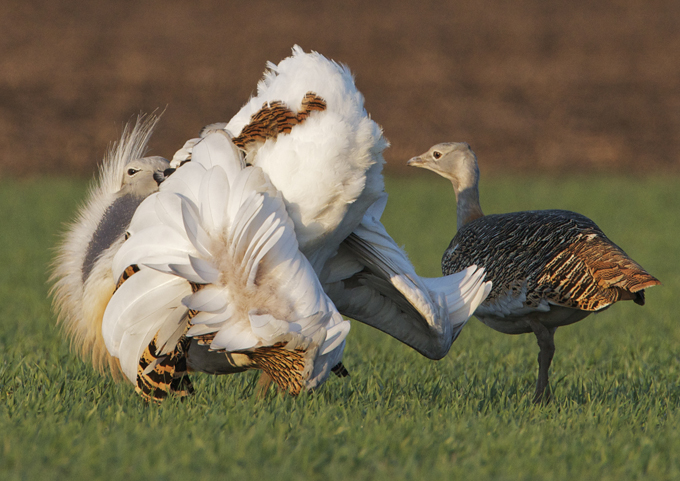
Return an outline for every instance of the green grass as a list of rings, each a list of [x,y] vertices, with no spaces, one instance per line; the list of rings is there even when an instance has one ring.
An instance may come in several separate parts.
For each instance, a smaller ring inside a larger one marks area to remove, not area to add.
[[[524,479],[663,480],[680,479],[680,323],[676,320],[680,245],[680,178],[542,178],[498,177],[483,180],[482,201],[486,213],[558,207],[580,211],[595,220],[610,237],[664,283],[648,291],[644,309],[627,302],[558,331],[551,381],[556,401],[545,408],[530,404],[537,370],[537,345],[532,335],[506,336],[472,319],[443,361],[431,362],[378,332],[354,322],[345,351],[345,363],[353,375],[345,380],[332,377],[319,391],[294,398],[272,394],[261,402],[252,396],[257,377],[252,373],[224,377],[194,376],[197,394],[183,402],[172,399],[160,406],[141,403],[128,384],[116,383],[95,371],[72,354],[56,326],[47,296],[47,266],[63,222],[71,219],[86,190],[83,181],[41,180],[0,183],[0,411],[0,479],[110,479],[114,480],[209,479],[484,479],[517,480]],[[405,247],[420,273],[437,277],[441,255],[455,231],[455,208],[451,185],[431,174],[412,178],[387,179],[390,201],[383,220],[390,234]]]

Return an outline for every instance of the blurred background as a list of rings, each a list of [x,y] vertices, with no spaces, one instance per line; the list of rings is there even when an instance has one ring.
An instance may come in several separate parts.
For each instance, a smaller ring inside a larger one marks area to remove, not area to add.
[[[123,125],[141,112],[166,110],[151,144],[151,154],[169,157],[206,123],[228,120],[254,92],[267,60],[279,63],[295,43],[349,65],[366,100],[366,107],[393,145],[385,154],[391,173],[405,172],[405,160],[441,141],[468,141],[478,154],[483,175],[512,172],[613,173],[680,172],[680,2],[676,0],[576,0],[408,1],[249,1],[117,1],[113,2],[4,0],[0,22],[0,175],[18,177],[48,174],[91,176],[111,141],[118,139]]]

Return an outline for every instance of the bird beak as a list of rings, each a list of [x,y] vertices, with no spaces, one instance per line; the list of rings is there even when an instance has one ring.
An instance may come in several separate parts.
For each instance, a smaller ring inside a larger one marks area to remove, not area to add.
[[[159,185],[171,175],[175,170],[174,168],[170,168],[166,169],[162,172],[158,171],[154,172],[153,177],[153,178],[157,183]]]
[[[423,166],[427,163],[419,156],[414,157],[407,161],[407,166],[421,167],[425,167]]]

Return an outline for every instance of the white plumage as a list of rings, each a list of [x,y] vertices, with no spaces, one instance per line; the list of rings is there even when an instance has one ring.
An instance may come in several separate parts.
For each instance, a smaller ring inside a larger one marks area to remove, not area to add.
[[[98,180],[90,190],[86,202],[79,212],[76,221],[70,225],[59,248],[51,276],[53,303],[61,323],[71,338],[73,344],[83,358],[90,358],[94,366],[101,370],[108,366],[114,375],[118,373],[118,363],[106,350],[101,333],[101,323],[104,310],[115,288],[115,280],[110,270],[113,256],[122,243],[125,229],[131,218],[137,205],[149,194],[157,190],[159,181],[164,179],[164,172],[169,166],[168,161],[160,157],[143,158],[147,143],[158,120],[155,116],[139,117],[132,130],[126,126],[119,141],[108,152],[100,168]]]
[[[188,364],[198,370],[231,372],[245,368],[263,369],[284,389],[293,393],[317,387],[340,360],[349,326],[324,292],[309,262],[299,251],[294,229],[281,197],[259,167],[246,166],[225,131],[211,131],[193,147],[192,161],[179,168],[161,187],[159,192],[147,198],[137,210],[128,230],[130,236],[114,257],[113,277],[121,276],[128,266],[135,265],[140,269],[119,287],[106,310],[102,329],[108,351],[119,359],[125,376],[141,388],[139,364],[145,350],[153,340],[159,361],[174,350],[181,335],[201,339],[189,348]],[[293,366],[280,372],[257,359],[259,355],[278,345],[277,362],[286,364],[286,356],[293,356]],[[201,343],[222,356],[209,355],[201,349]],[[219,370],[219,358],[225,366]],[[195,348],[198,356],[191,360]]]
[[[382,153],[388,145],[378,124],[371,120],[363,106],[363,97],[356,87],[348,69],[315,52],[305,53],[295,45],[292,56],[277,65],[270,63],[258,87],[258,93],[226,124],[212,124],[208,128],[223,128],[238,139],[255,131],[259,136],[254,144],[246,144],[247,162],[262,169],[282,194],[302,251],[309,259],[328,294],[343,314],[387,332],[429,358],[438,359],[444,356],[467,320],[491,289],[490,283],[483,283],[483,270],[472,267],[443,281],[419,278],[405,254],[389,236],[379,220],[386,201],[382,172],[383,161]],[[282,103],[299,117],[288,124],[288,130],[277,130],[265,113]],[[191,157],[191,149],[198,139],[191,139],[173,158],[172,165],[177,166]],[[304,98],[310,94],[319,97],[326,104],[315,111],[305,111]]]

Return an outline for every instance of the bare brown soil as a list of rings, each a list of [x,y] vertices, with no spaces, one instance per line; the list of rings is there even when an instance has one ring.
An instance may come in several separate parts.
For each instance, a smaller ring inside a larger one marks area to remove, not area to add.
[[[254,90],[267,60],[279,62],[295,43],[350,65],[366,98],[366,108],[383,127],[392,144],[386,155],[390,168],[400,169],[408,158],[441,141],[468,141],[477,152],[484,172],[533,171],[581,172],[680,171],[680,2],[676,0],[597,0],[388,1],[384,0],[264,2],[209,1],[115,1],[109,2],[4,0],[0,20],[0,174],[18,176],[46,173],[91,175],[110,142],[118,138],[123,124],[140,112],[167,109],[151,145],[153,154],[169,156],[206,123],[229,119]]]

